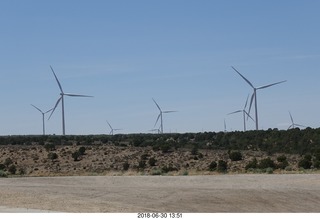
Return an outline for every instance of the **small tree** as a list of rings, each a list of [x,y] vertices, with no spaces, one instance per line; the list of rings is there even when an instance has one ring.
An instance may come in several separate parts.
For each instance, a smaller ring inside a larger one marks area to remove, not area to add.
[[[312,163],[310,159],[308,159],[310,158],[305,156],[302,160],[299,161],[298,166],[303,168],[306,169],[310,169],[312,165]]]
[[[52,160],[52,161],[58,158],[58,155],[55,153],[50,152],[47,157],[48,157],[48,159]]]
[[[6,167],[10,167],[8,166],[11,165],[13,162],[11,158],[6,158],[4,164]]]
[[[148,162],[149,162],[149,165],[152,166],[156,166],[156,162],[157,160],[153,157],[151,157]]]
[[[258,168],[262,169],[271,168],[275,168],[275,164],[273,160],[272,161],[270,157],[267,157],[269,158],[263,159],[261,160],[258,166]]]
[[[123,170],[126,171],[128,170],[130,166],[127,160],[123,165]]]
[[[242,160],[242,156],[241,152],[237,151],[233,152],[232,152],[229,154],[229,158],[233,161],[237,161]]]
[[[84,155],[86,150],[85,147],[84,148],[83,146],[79,148],[79,151],[80,155]]]
[[[10,165],[8,170],[11,174],[15,174],[16,172],[16,166],[12,164],[13,165]]]
[[[251,168],[254,169],[258,168],[257,167],[258,162],[256,158],[253,159],[253,160],[248,163],[245,167],[246,171],[247,170]]]
[[[72,152],[72,157],[74,160],[75,161],[79,161],[80,153],[81,152],[77,151],[73,153]]]
[[[218,172],[226,172],[227,170],[227,162],[223,160],[219,160],[218,163],[217,168]]]
[[[56,147],[55,145],[51,143],[46,143],[48,144],[44,144],[46,145],[44,146],[47,151],[53,151],[57,148]]]
[[[0,163],[0,170],[4,170],[6,166],[5,165]]]
[[[139,163],[138,167],[140,168],[138,169],[144,169],[146,166],[146,162],[144,160],[140,160]]]
[[[216,170],[217,166],[217,162],[216,161],[212,161],[209,166],[209,170],[212,171]]]

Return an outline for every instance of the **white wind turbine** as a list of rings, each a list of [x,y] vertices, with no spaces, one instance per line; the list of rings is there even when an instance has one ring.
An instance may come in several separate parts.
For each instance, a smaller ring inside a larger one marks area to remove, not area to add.
[[[249,112],[250,114],[251,107],[254,99],[255,105],[255,114],[256,130],[258,130],[258,117],[257,100],[257,90],[264,89],[278,84],[286,82],[286,80],[270,84],[258,87],[254,87],[252,83],[247,79],[238,71],[232,66],[231,66],[248,84],[253,88],[253,92],[250,103]]]
[[[289,112],[290,118],[292,123],[288,128],[288,129],[292,128],[293,129],[297,127],[297,126],[306,128],[307,127],[299,124],[294,123],[293,118],[290,112],[289,110]]]
[[[176,112],[178,111],[162,111],[160,107],[154,99],[152,98],[153,100],[160,112],[158,116],[154,126],[156,126],[156,125],[159,120],[160,119],[161,119],[160,122],[161,122],[160,127],[160,131],[159,133],[163,134],[163,115],[161,114],[165,113],[169,113]]]
[[[45,126],[44,115],[49,112],[53,110],[54,109],[47,110],[49,111],[44,112],[40,109],[34,105],[32,104],[31,104],[34,108],[41,112],[42,116],[43,126],[43,135],[45,135]]]
[[[114,134],[114,131],[121,130],[123,129],[113,129],[110,123],[107,121],[108,124],[111,130],[109,134],[112,135]]]
[[[254,121],[254,120],[249,114],[246,110],[247,105],[249,96],[248,94],[244,108],[242,110],[238,110],[230,113],[227,115],[229,115],[237,113],[241,113],[242,111],[243,115],[244,129],[245,132],[246,130],[246,118],[245,120],[246,115]]]
[[[65,122],[64,105],[64,96],[79,97],[92,97],[94,96],[82,95],[68,93],[64,93],[64,92],[60,83],[52,67],[50,66],[51,69],[53,73],[58,85],[61,92],[60,94],[60,98],[57,101],[49,117],[49,119],[50,119],[56,108],[60,102],[61,100],[62,106],[62,123],[63,135],[65,135]]]

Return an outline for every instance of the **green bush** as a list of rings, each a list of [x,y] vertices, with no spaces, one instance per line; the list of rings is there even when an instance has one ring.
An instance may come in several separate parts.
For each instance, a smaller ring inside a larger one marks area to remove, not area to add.
[[[319,169],[320,167],[320,161],[318,160],[314,161],[314,165],[313,163],[314,168],[315,168]]]
[[[287,161],[287,157],[284,155],[280,155],[282,156],[277,157],[277,161],[279,162],[283,162]]]
[[[54,160],[58,158],[58,155],[55,153],[50,152],[47,156],[49,158],[47,159]]]
[[[259,162],[258,168],[262,169],[271,168],[275,168],[275,164],[273,160],[272,161],[270,157],[263,159]]]
[[[6,167],[10,167],[8,166],[11,165],[13,162],[11,158],[6,158],[4,164]]]
[[[287,160],[284,160],[284,161],[277,164],[277,168],[281,169],[285,169],[289,164]]]
[[[127,160],[123,165],[123,170],[126,171],[128,170],[130,166]]]
[[[146,162],[144,160],[140,160],[138,165],[139,169],[144,169],[146,166]]]
[[[219,160],[218,163],[217,168],[218,172],[227,172],[227,162],[223,160]]]
[[[9,166],[8,170],[11,174],[15,174],[16,172],[16,166],[12,164],[12,165]]]
[[[7,167],[5,165],[0,163],[0,170],[3,170]]]
[[[79,148],[79,151],[80,155],[84,155],[86,150],[85,147],[84,148],[83,146]]]
[[[163,172],[159,169],[155,169],[157,170],[152,170],[151,175],[161,175],[162,173]]]
[[[0,177],[7,177],[7,174],[2,170],[0,170]]]
[[[303,157],[303,159],[299,161],[298,166],[300,168],[306,169],[310,169],[312,165],[312,163],[309,159],[305,157],[304,159]]]
[[[77,152],[72,153],[72,158],[75,160],[73,161],[78,161],[80,156],[80,152],[79,151],[75,151]]]
[[[273,168],[267,167],[269,168],[264,169],[266,170],[266,173],[271,174],[273,173]]]
[[[258,162],[256,158],[253,159],[253,160],[248,163],[245,167],[246,170],[252,169],[256,169],[258,164]]]
[[[148,162],[150,166],[156,166],[156,164],[157,160],[153,157],[151,157]]]
[[[217,162],[216,161],[212,161],[209,166],[209,170],[212,171],[216,170],[217,166]]]
[[[48,143],[44,145],[44,148],[48,151],[52,151],[56,150],[56,146],[55,145],[51,143]]]
[[[237,151],[229,153],[229,158],[233,161],[237,161],[242,160],[242,156],[241,152]]]
[[[176,171],[179,170],[171,165],[167,165],[169,166],[165,166],[161,168],[161,169],[163,173],[167,173],[172,171]]]

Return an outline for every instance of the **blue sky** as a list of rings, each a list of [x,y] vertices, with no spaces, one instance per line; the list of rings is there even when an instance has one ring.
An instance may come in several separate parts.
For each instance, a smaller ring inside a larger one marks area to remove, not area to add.
[[[52,64],[65,92],[91,95],[95,98],[65,98],[66,134],[98,134],[109,133],[108,120],[114,128],[122,128],[122,133],[144,133],[153,128],[159,112],[152,100],[153,97],[164,110],[177,110],[178,112],[164,115],[164,132],[181,132],[222,131],[225,118],[228,130],[243,130],[241,114],[226,116],[230,112],[243,108],[247,95],[253,91],[233,70],[230,66],[234,66],[257,87],[263,85],[283,80],[288,82],[258,92],[259,125],[261,129],[275,128],[286,129],[290,124],[289,109],[296,123],[316,128],[320,125],[318,117],[320,93],[319,79],[320,75],[320,56],[319,1],[297,1],[293,0],[273,1],[248,0],[238,1],[204,1],[172,0],[154,1],[97,1],[46,1],[34,0],[26,1],[2,0],[0,4],[0,75],[0,135],[33,134],[42,134],[41,114],[29,105],[33,104],[44,110],[52,108],[59,96],[59,89],[50,69]],[[47,134],[61,134],[61,106],[59,106],[49,121],[45,121]],[[254,129],[254,122],[248,122],[248,129]]]

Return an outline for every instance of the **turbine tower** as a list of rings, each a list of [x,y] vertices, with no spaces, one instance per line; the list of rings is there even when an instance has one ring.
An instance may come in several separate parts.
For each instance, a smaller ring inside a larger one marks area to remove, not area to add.
[[[298,126],[306,128],[307,127],[299,124],[294,123],[293,118],[290,112],[289,110],[289,112],[290,117],[292,124],[288,127],[288,131],[291,127],[293,129]]]
[[[242,112],[243,114],[244,130],[245,132],[246,130],[246,121],[245,117],[247,114],[247,118],[251,118],[254,122],[254,120],[249,114],[246,110],[247,105],[249,96],[248,94],[244,108],[242,110],[238,110],[230,113],[226,115],[229,115]]]
[[[154,128],[159,120],[160,119],[161,119],[160,122],[161,122],[160,127],[160,131],[159,133],[163,134],[163,113],[167,113],[178,112],[176,111],[162,111],[160,107],[154,99],[152,98],[153,100],[160,112],[155,123]]]
[[[64,93],[64,92],[60,83],[52,67],[50,66],[51,69],[59,87],[61,94],[60,92],[60,97],[57,101],[50,115],[48,120],[49,120],[57,107],[61,100],[62,106],[62,125],[63,135],[65,135],[65,121],[64,104],[64,96],[79,97],[92,97],[94,96],[82,95],[68,93]]]
[[[53,110],[54,109],[47,110],[49,111],[44,112],[40,109],[34,105],[32,103],[31,106],[32,106],[36,109],[41,112],[42,116],[43,128],[43,135],[45,135],[45,126],[44,115],[49,112]]]
[[[238,71],[232,66],[231,66],[253,89],[253,92],[250,103],[249,112],[250,114],[251,107],[254,99],[255,105],[255,114],[256,130],[258,130],[258,117],[257,100],[257,90],[265,89],[266,88],[282,83],[286,82],[286,80],[270,84],[258,87],[254,87],[252,83],[247,79]]]
[[[113,129],[109,122],[107,121],[108,124],[111,130],[109,134],[112,135],[114,134],[114,131],[121,130],[123,129]]]

